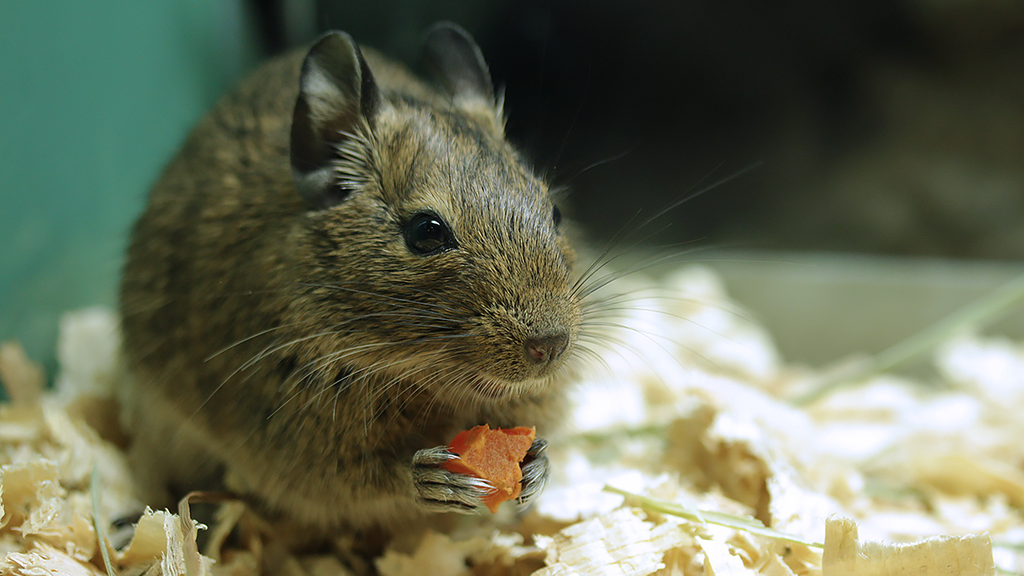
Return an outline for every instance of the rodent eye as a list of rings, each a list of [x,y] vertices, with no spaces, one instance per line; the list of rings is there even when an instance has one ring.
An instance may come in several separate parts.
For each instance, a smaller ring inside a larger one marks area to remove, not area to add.
[[[552,215],[553,222],[556,227],[559,226],[562,220],[562,215],[560,210],[558,206],[554,204]]]
[[[407,246],[412,253],[423,256],[431,255],[455,248],[456,243],[450,229],[440,217],[432,213],[418,213],[407,223],[404,233]]]

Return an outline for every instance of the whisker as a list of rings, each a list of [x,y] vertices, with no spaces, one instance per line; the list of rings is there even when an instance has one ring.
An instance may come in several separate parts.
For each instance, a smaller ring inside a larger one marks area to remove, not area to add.
[[[463,313],[466,311],[433,303],[414,300],[381,293],[358,289],[346,286],[314,283],[296,283],[297,285],[332,290],[346,291],[363,295],[372,296],[388,302],[396,302],[418,306],[425,306],[433,308],[438,308],[455,313]]]
[[[269,328],[237,341],[234,343],[226,347],[219,350],[203,359],[203,362],[207,362],[228,351],[238,346],[261,336],[263,336],[277,330],[294,327],[302,324],[305,322],[294,322]]]

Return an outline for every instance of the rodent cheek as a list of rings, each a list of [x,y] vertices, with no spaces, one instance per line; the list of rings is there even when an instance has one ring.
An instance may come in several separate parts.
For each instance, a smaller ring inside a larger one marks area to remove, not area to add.
[[[479,341],[480,347],[476,358],[480,363],[480,370],[493,378],[512,382],[524,379],[528,370],[520,352],[521,343],[527,338],[527,327],[513,311],[503,306],[491,306],[486,309],[480,318],[479,329],[482,337]]]

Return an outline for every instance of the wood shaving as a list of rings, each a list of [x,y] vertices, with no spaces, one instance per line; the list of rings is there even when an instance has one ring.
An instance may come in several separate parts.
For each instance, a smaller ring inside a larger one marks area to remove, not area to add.
[[[617,574],[636,576],[651,574],[665,567],[662,559],[667,551],[693,539],[685,532],[678,529],[678,525],[668,522],[652,523],[642,511],[629,508],[618,508],[610,513],[572,525],[550,538],[538,537],[538,546],[547,552],[546,559],[547,567],[535,573],[536,576],[601,576]]]
[[[551,443],[552,481],[527,515],[477,519],[448,533],[427,530],[416,540],[393,543],[376,558],[361,558],[342,537],[331,553],[297,554],[285,547],[285,536],[258,522],[237,502],[224,504],[202,556],[195,541],[201,527],[188,518],[188,506],[173,512],[146,510],[117,551],[111,533],[96,535],[91,518],[98,513],[101,527],[144,509],[132,494],[132,478],[122,450],[125,440],[116,423],[116,386],[121,379],[116,316],[99,308],[69,315],[62,321],[56,390],[42,392],[43,373],[14,344],[0,346],[0,373],[12,401],[0,405],[0,576],[56,574],[104,575],[99,546],[107,546],[118,575],[252,575],[266,572],[296,576],[432,575],[443,576],[764,575],[989,574],[1024,572],[1024,444],[1024,344],[971,336],[948,342],[934,360],[943,385],[929,388],[908,379],[883,374],[858,387],[837,390],[803,409],[786,402],[820,374],[781,363],[766,331],[734,313],[716,276],[702,267],[689,267],[669,276],[648,294],[629,284],[618,289],[638,296],[620,321],[619,347],[601,354],[609,369],[579,382],[568,434]],[[606,484],[706,513],[687,518],[640,507],[637,502],[602,490]],[[760,532],[711,523],[711,512],[759,520],[772,530]],[[93,510],[89,480],[94,467],[99,473],[99,507]],[[771,531],[793,535],[788,541],[772,537]]]
[[[880,576],[900,574],[919,574],[926,573],[932,576],[987,576],[996,573],[991,551],[991,540],[987,534],[957,537],[949,536],[936,536],[911,544],[889,544],[874,542],[859,542],[856,522],[846,519],[830,519],[826,524],[826,534],[823,558],[823,571],[830,576]]]

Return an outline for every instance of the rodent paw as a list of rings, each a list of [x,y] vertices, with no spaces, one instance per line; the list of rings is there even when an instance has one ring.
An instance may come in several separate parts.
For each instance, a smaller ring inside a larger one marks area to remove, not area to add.
[[[547,441],[543,438],[536,438],[532,444],[522,464],[523,477],[522,482],[522,489],[520,495],[516,500],[518,507],[521,511],[526,509],[537,495],[542,491],[548,480],[549,462],[546,455]]]
[[[416,499],[420,506],[431,512],[455,512],[473,515],[482,504],[482,497],[493,490],[492,486],[485,480],[449,471],[438,467],[446,461],[457,457],[444,447],[437,447],[417,451],[413,458],[412,473]]]

